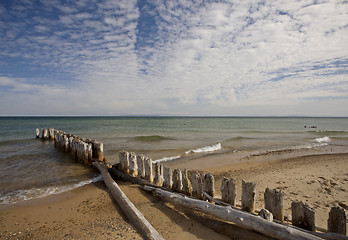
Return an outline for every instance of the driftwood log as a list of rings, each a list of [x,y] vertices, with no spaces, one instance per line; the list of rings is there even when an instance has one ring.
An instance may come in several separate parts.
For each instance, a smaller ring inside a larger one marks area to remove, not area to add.
[[[111,193],[113,197],[121,208],[125,214],[132,223],[134,227],[136,227],[145,239],[164,240],[160,235],[133,204],[122,191],[114,180],[113,180],[108,172],[107,167],[103,164],[95,161],[92,165],[100,171],[103,178],[105,184]]]
[[[150,192],[154,195],[166,200],[182,206],[201,211],[205,213],[210,214],[220,219],[227,221],[232,222],[241,227],[247,229],[259,232],[267,236],[272,237],[278,239],[297,240],[322,239],[322,238],[282,225],[271,222],[249,213],[239,211],[229,207],[220,206],[212,204],[208,202],[190,198],[182,195],[170,192],[160,189],[144,185],[140,189]]]

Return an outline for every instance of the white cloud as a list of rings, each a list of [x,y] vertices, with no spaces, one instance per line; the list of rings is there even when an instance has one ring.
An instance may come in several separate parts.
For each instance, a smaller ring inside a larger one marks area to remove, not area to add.
[[[315,103],[329,107],[337,103],[337,115],[348,115],[347,110],[342,110],[343,103],[348,103],[347,68],[348,49],[344,47],[348,41],[347,26],[347,4],[336,0],[324,1],[314,4],[310,1],[229,1],[214,2],[196,1],[170,1],[153,0],[149,1],[155,8],[149,13],[154,19],[154,30],[139,49],[139,31],[147,31],[139,26],[142,9],[138,9],[138,1],[119,1],[87,2],[81,0],[69,5],[63,5],[58,1],[50,0],[42,2],[48,14],[57,11],[51,18],[39,14],[33,17],[33,22],[4,19],[0,18],[0,22],[8,23],[0,31],[6,37],[0,40],[1,50],[0,59],[20,57],[41,71],[53,72],[55,81],[39,78],[40,85],[33,81],[33,77],[21,78],[0,73],[0,86],[11,89],[6,93],[6,99],[10,99],[12,95],[38,103],[35,97],[29,97],[22,92],[35,90],[52,100],[64,92],[57,114],[197,114],[284,115],[301,112],[316,113]],[[53,96],[46,92],[50,88],[58,94]],[[18,13],[18,9],[12,9],[11,15]],[[311,105],[313,110],[301,105]],[[327,114],[334,114],[330,107]],[[77,108],[70,107],[72,101]],[[69,103],[69,109],[62,107]],[[4,106],[0,111],[7,112]],[[86,95],[90,103],[86,104]],[[29,11],[24,6],[23,12]]]

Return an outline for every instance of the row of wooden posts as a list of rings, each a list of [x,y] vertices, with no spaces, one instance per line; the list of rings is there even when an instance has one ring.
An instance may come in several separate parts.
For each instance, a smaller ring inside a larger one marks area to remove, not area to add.
[[[134,177],[140,177],[155,185],[199,199],[207,200],[206,196],[202,193],[205,192],[214,198],[215,194],[215,183],[213,174],[210,173],[202,174],[196,171],[191,171],[176,169],[173,170],[164,166],[158,162],[153,163],[151,159],[142,155],[138,155],[132,152],[123,151],[119,151],[119,170]],[[282,190],[272,189],[266,188],[264,195],[265,208],[258,212],[260,216],[270,221],[276,220],[284,222],[284,203],[283,205],[284,193]],[[315,220],[315,210],[301,201],[294,201],[291,203],[292,215],[292,225],[312,231],[316,231]],[[329,214],[328,225],[328,231],[346,235],[346,217],[344,209],[339,207],[332,207]],[[254,213],[256,209],[255,210],[256,182],[248,182],[243,179],[242,182],[241,207],[243,211]],[[222,201],[232,206],[236,206],[236,179],[223,177],[220,190]]]
[[[53,128],[47,128],[49,129],[43,128],[40,130],[38,127],[36,130],[36,138],[40,138],[40,134],[42,139],[47,140],[54,140],[55,147],[63,151],[71,153],[74,159],[77,161],[87,165],[91,165],[93,161],[97,160],[98,161],[102,161],[106,162],[106,158],[104,158],[103,147],[103,143],[94,140],[82,138],[71,134],[68,134],[62,131],[56,130]]]

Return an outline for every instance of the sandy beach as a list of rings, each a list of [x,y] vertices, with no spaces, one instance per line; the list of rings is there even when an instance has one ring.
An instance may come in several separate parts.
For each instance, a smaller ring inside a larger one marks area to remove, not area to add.
[[[326,223],[330,208],[335,205],[339,205],[348,211],[348,154],[328,154],[285,158],[274,153],[246,161],[230,163],[228,155],[216,155],[205,162],[203,172],[213,172],[216,180],[215,188],[218,193],[222,176],[237,178],[237,199],[240,199],[242,179],[256,182],[257,188],[256,205],[258,209],[263,207],[263,194],[266,187],[281,189],[285,192],[285,214],[291,215],[291,200],[301,200],[307,203],[316,210],[316,225],[323,228],[327,228]],[[1,206],[0,213],[0,239],[142,239],[123,214],[119,206],[111,198],[103,182],[97,182],[66,193],[50,196],[45,198],[18,203],[10,206]],[[232,234],[242,235],[242,230],[221,222],[216,223],[210,219],[201,220],[204,216],[161,201],[147,193],[140,191],[138,186],[122,182],[117,182],[128,197],[165,239],[230,239]],[[194,169],[193,163],[179,163],[174,167]],[[246,239],[266,239],[259,235],[244,235]]]

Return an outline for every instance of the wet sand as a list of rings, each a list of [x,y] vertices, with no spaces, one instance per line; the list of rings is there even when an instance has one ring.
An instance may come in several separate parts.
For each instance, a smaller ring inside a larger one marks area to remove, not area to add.
[[[274,153],[270,155],[257,156],[253,159],[231,163],[228,155],[217,155],[208,159],[199,169],[205,172],[213,172],[216,179],[215,191],[219,192],[222,177],[236,177],[238,186],[236,195],[240,200],[241,188],[241,179],[257,182],[257,208],[263,208],[263,193],[266,187],[281,189],[285,192],[285,213],[291,215],[290,205],[292,200],[301,200],[306,202],[316,210],[316,225],[326,229],[326,223],[331,206],[338,205],[348,210],[348,154],[330,154],[287,158]],[[111,198],[102,182],[97,182],[66,193],[51,196],[43,199],[27,201],[10,206],[0,206],[0,239],[142,239],[123,214],[120,208]],[[226,232],[215,228],[220,234],[210,229],[209,218],[202,223],[198,215],[162,201],[138,189],[138,186],[127,183],[117,182],[128,197],[165,239],[230,239],[225,236]],[[175,167],[195,169],[195,166],[187,163],[179,163]],[[250,236],[245,239],[257,238],[254,236]],[[220,227],[224,224],[220,223]]]

